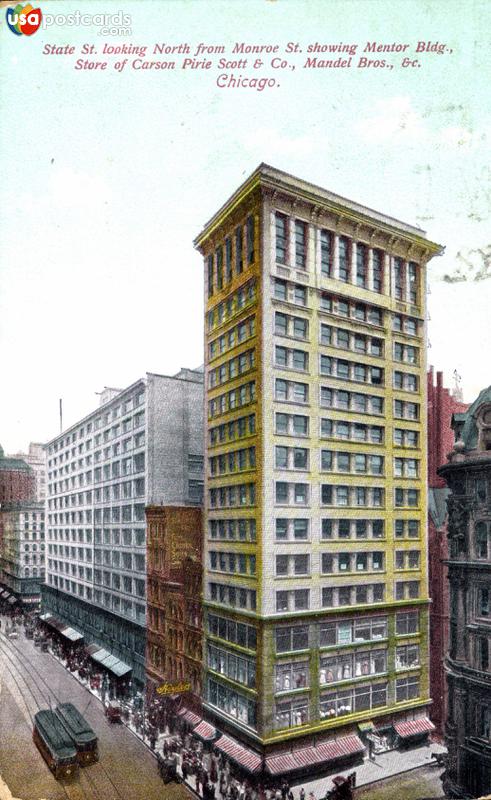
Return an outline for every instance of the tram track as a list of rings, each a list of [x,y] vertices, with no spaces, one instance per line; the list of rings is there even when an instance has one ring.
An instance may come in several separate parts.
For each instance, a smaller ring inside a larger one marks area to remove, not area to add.
[[[42,677],[32,659],[0,630],[0,651],[15,667],[17,675],[26,686],[27,691],[34,701],[35,711],[31,711],[17,679],[11,668],[6,664],[7,670],[11,676],[22,698],[32,723],[34,725],[34,713],[46,707],[53,707],[62,701],[46,679]],[[56,781],[63,789],[68,800],[126,800],[126,795],[121,793],[102,763],[99,761],[87,768],[79,770],[78,783],[60,780]],[[33,682],[39,695],[43,698],[41,704],[31,687],[30,682]],[[40,687],[40,683],[46,687],[48,694]],[[17,659],[13,658],[15,650],[18,655]],[[88,768],[92,771],[91,776],[86,772]],[[27,674],[28,679],[22,674],[21,669]],[[86,783],[87,789],[82,785]],[[94,773],[98,773],[96,778]]]

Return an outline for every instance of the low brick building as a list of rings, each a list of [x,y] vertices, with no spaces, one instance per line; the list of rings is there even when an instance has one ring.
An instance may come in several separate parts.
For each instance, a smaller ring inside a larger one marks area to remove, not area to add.
[[[448,556],[447,523],[447,511],[446,502],[449,492],[445,482],[437,473],[438,467],[445,463],[447,455],[454,445],[454,436],[451,426],[452,414],[466,411],[469,406],[452,394],[449,389],[443,386],[443,372],[436,372],[436,383],[433,367],[430,367],[427,378],[428,428],[428,546],[429,574],[429,591],[432,602],[430,609],[430,695],[433,701],[430,711],[431,718],[439,734],[443,736],[446,711],[446,686],[444,660],[448,645],[449,609],[448,571],[444,561]]]
[[[202,584],[202,513],[200,508],[177,506],[151,506],[146,508],[147,526],[147,639],[146,658],[147,698],[165,697],[173,710],[185,710],[196,714],[200,714],[202,691],[202,613],[201,606]],[[183,692],[182,687],[188,684],[190,689]]]

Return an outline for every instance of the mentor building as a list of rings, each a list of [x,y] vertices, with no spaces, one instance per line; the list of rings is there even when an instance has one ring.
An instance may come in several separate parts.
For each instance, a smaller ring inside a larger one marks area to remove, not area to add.
[[[370,739],[376,752],[420,739],[434,728],[429,719],[426,445],[426,265],[441,248],[427,239],[423,231],[262,163],[215,214],[196,239],[205,269],[205,371],[206,431],[204,517],[204,717],[214,730],[215,744],[246,770],[276,775],[347,762],[363,755]]]

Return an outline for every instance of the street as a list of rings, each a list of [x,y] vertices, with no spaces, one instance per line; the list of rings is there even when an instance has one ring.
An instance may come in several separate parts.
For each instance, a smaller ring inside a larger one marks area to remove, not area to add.
[[[5,617],[0,634],[0,774],[14,796],[23,800],[126,800],[189,800],[190,794],[182,785],[173,783],[165,785],[159,776],[156,760],[145,745],[123,724],[109,724],[104,715],[102,704],[91,694],[56,660],[48,653],[35,648],[32,640],[26,639],[20,627],[18,640],[8,640],[5,635]],[[32,740],[32,718],[38,710],[69,701],[74,703],[95,730],[99,740],[99,762],[80,770],[77,778],[70,782],[56,781]]]

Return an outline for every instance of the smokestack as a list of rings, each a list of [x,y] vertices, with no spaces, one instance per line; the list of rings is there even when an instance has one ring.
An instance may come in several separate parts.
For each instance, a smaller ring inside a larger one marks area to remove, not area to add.
[[[60,428],[60,434],[63,430],[63,415],[62,404],[62,400],[60,397],[59,402],[59,408]]]

